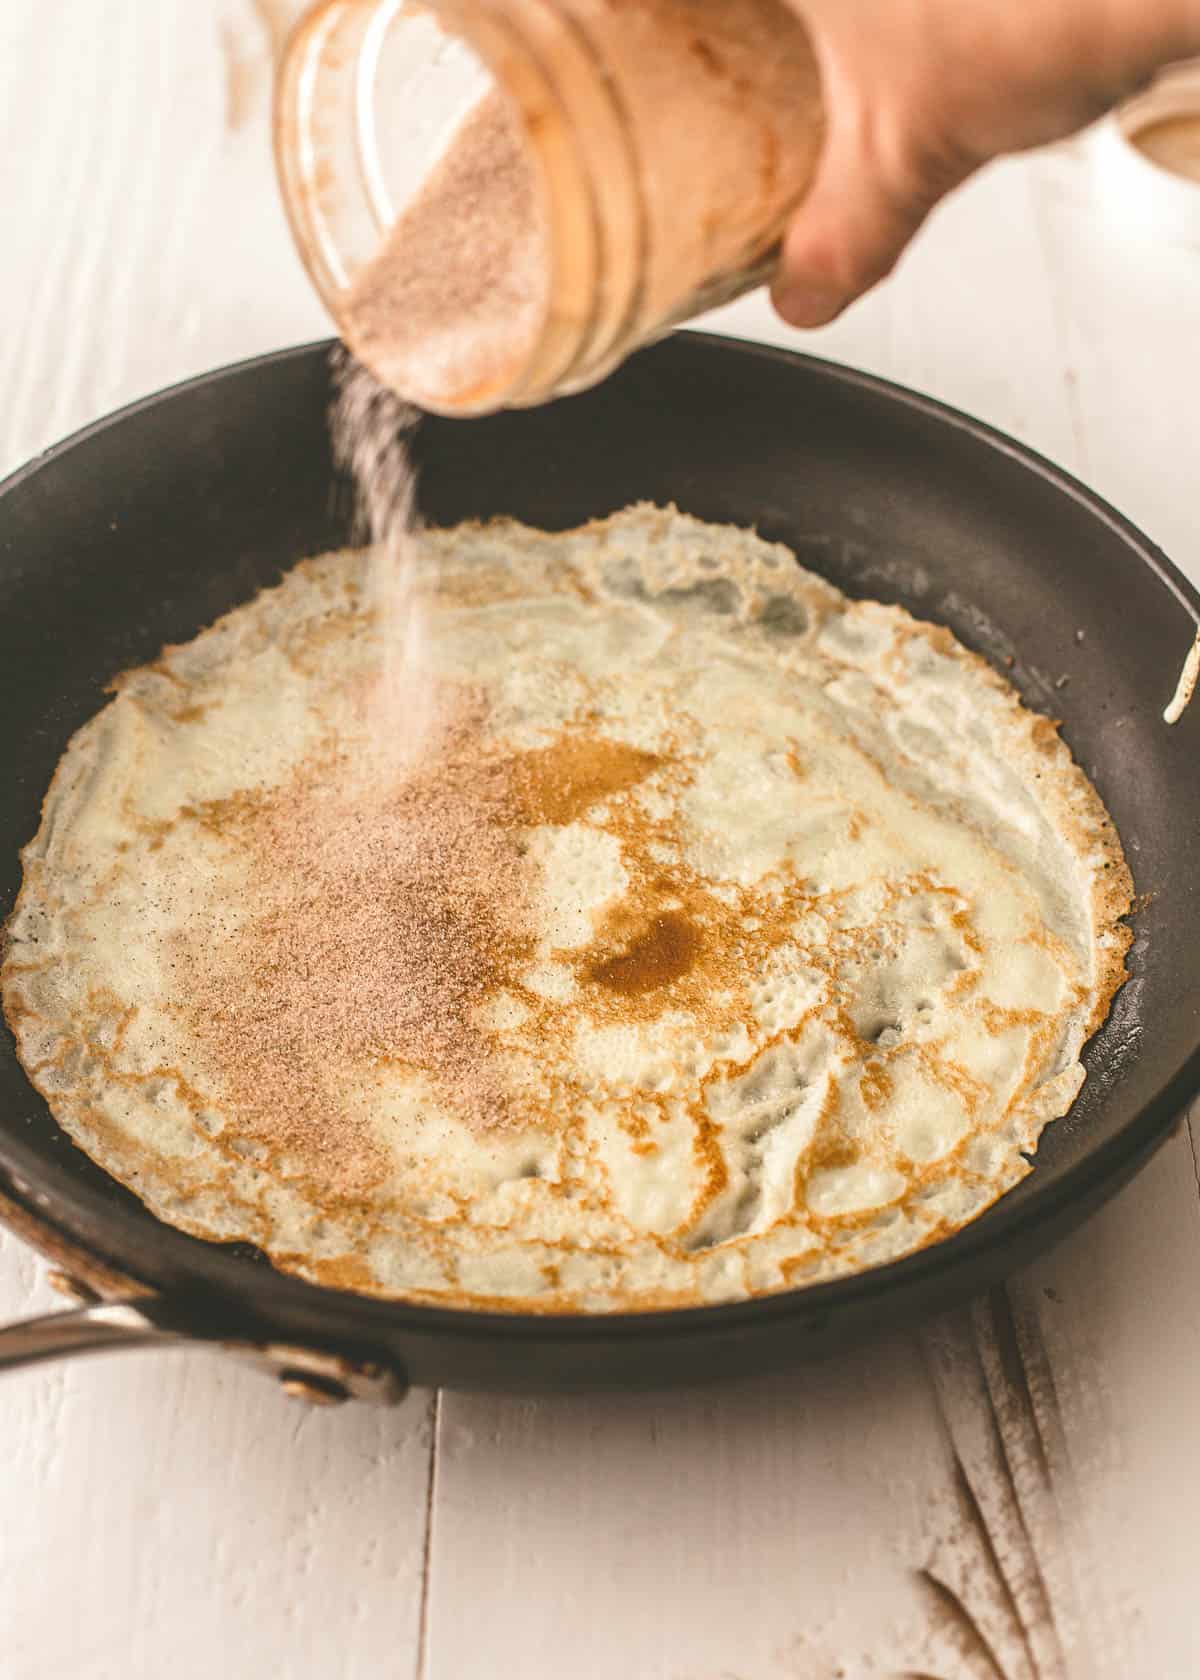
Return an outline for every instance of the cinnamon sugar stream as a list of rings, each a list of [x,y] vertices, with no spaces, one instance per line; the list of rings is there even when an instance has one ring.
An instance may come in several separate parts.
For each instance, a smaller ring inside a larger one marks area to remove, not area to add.
[[[486,708],[477,693],[436,679],[430,643],[428,600],[420,579],[414,476],[407,445],[419,415],[343,352],[336,353],[331,421],[333,455],[354,483],[358,534],[367,541],[367,600],[379,637],[381,664],[367,695],[364,737],[300,768],[282,788],[233,800],[205,815],[242,849],[259,909],[227,940],[199,928],[184,957],[192,973],[193,1027],[222,1073],[226,1097],[252,1141],[320,1172],[349,1194],[383,1174],[385,1155],[372,1134],[356,1073],[396,1061],[421,1070],[446,1106],[479,1128],[503,1124],[507,1105],[472,1012],[494,986],[502,956],[511,952],[524,893],[514,830],[517,812],[501,768],[480,751]]]
[[[416,506],[416,479],[408,447],[420,413],[378,382],[368,370],[339,348],[333,359],[334,400],[330,412],[331,442],[335,461],[349,475],[354,489],[356,533],[368,545],[367,596],[378,626],[381,654],[378,678],[370,697],[368,759],[360,768],[365,776],[388,775],[419,759],[432,723],[432,681],[428,600],[422,587],[418,561],[419,527]]]

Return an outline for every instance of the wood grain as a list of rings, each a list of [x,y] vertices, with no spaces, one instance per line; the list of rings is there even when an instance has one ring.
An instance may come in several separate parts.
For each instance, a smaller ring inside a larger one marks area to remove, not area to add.
[[[641,1680],[1119,1680],[1200,1673],[1194,1459],[1200,1393],[1200,1193],[1193,1134],[1184,1128],[1118,1202],[1047,1260],[976,1306],[808,1371],[703,1393],[554,1401],[415,1395],[398,1414],[295,1412],[264,1380],[201,1355],[123,1357],[34,1372],[0,1387],[5,1451],[0,1551],[3,1680],[270,1673],[284,1680],[360,1674],[462,1680],[510,1669],[522,1680],[627,1674]],[[0,11],[0,183],[6,207],[0,346],[0,471],[129,398],[226,360],[324,334],[327,326],[292,253],[272,182],[267,123],[269,64],[296,6],[263,1],[11,0]],[[1192,480],[1200,254],[1122,242],[1082,144],[992,170],[940,212],[889,287],[807,345],[922,388],[1004,427],[1095,483],[1200,579]],[[52,1309],[39,1261],[0,1230],[0,1315]],[[794,343],[759,298],[722,313],[724,329]]]

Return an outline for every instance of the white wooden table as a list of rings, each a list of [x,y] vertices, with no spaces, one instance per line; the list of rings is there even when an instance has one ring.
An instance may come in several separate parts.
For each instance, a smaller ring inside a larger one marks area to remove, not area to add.
[[[973,1309],[802,1374],[711,1392],[616,1400],[524,1401],[415,1393],[396,1414],[299,1412],[266,1382],[202,1355],[124,1356],[11,1377],[0,1388],[0,1674],[7,1680],[234,1676],[558,1680],[833,1680],[908,1674],[947,1680],[1182,1680],[1200,1673],[1200,1187],[1194,1138],[1185,1123],[1133,1187],[1058,1252]],[[291,252],[273,187],[266,120],[270,54],[295,0],[5,0],[0,10],[0,471],[125,400],[221,362],[325,333],[326,323]],[[812,344],[930,392],[1010,430],[1099,487],[1199,579],[1195,391],[1200,368],[1200,252],[1123,243],[1107,225],[1084,146],[995,168],[940,214],[893,283]],[[0,1317],[53,1307],[40,1261],[0,1232]],[[759,299],[726,312],[728,329],[790,341]]]

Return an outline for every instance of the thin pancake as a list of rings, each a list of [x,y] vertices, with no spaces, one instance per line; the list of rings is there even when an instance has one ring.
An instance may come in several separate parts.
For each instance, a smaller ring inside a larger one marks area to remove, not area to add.
[[[281,585],[119,683],[117,698],[72,740],[48,794],[6,946],[3,999],[26,1069],[68,1134],[161,1217],[203,1237],[253,1240],[286,1270],[364,1292],[555,1313],[742,1298],[883,1263],[962,1227],[1023,1176],[1044,1124],[1067,1111],[1084,1077],[1079,1055],[1123,979],[1131,883],[1111,821],[1049,721],[1023,710],[1013,689],[945,632],[878,603],[853,603],[755,535],[645,506],[563,535],[503,522],[424,534],[420,548],[431,591],[432,722],[416,755],[403,751],[406,719],[375,708],[382,647],[357,552],[302,563]]]

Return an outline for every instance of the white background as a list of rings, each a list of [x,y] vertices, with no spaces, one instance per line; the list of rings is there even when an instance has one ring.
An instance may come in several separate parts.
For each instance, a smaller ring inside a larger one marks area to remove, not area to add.
[[[0,1675],[6,1680],[233,1676],[558,1680],[846,1680],[909,1673],[945,1680],[1184,1679],[1199,1672],[1200,1204],[1194,1143],[1185,1124],[1134,1186],[1056,1254],[978,1307],[803,1374],[689,1395],[543,1402],[414,1394],[397,1413],[300,1411],[263,1380],[201,1355],[123,1356],[8,1378],[0,1389]],[[129,398],[236,357],[325,334],[327,326],[292,253],[275,197],[266,126],[270,60],[294,0],[4,0],[0,20],[0,471]],[[1200,255],[1116,233],[1085,145],[995,168],[941,212],[890,286],[809,345],[943,397],[1018,435],[1097,486],[1197,577],[1196,387],[1200,366]],[[0,1232],[0,1318],[54,1306],[33,1253]],[[730,330],[792,340],[757,299],[726,313]]]

